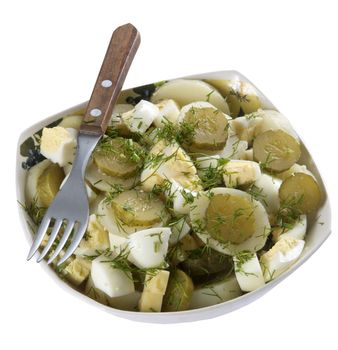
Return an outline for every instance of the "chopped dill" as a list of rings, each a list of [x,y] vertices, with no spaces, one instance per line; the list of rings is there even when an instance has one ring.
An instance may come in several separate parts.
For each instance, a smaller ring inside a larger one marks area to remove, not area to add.
[[[224,158],[221,158],[217,159],[217,165],[215,166],[210,165],[209,167],[199,169],[199,173],[202,183],[203,188],[206,190],[222,184],[223,180],[224,169],[224,165],[228,163],[229,160]]]
[[[223,300],[223,298],[218,294],[214,288],[215,287],[208,287],[207,289],[211,292],[203,292],[202,294],[209,296],[212,296],[218,298],[220,301],[221,303]]]
[[[252,120],[260,116],[261,115],[257,112],[254,112],[247,114],[243,117],[245,117],[245,119],[250,120]]]
[[[210,100],[211,95],[215,92],[215,90],[211,90],[206,96],[206,102],[209,102]]]
[[[159,140],[163,139],[171,143],[176,142],[179,144],[190,144],[195,134],[195,125],[192,123],[184,122],[175,124],[168,120],[164,118],[162,127],[156,130],[156,136]]]
[[[264,162],[260,162],[259,164],[262,171],[269,171],[270,165],[270,164],[278,158],[274,157],[272,153],[270,151],[267,155],[267,156]]]
[[[145,149],[132,139],[127,139],[120,137],[110,138],[112,137],[103,137],[97,146],[94,152],[101,153],[109,155],[109,154],[113,155],[121,161],[124,160],[127,162],[132,162],[136,164],[141,167],[144,160],[146,156],[146,152]]]
[[[104,203],[106,204],[110,204],[114,198],[116,198],[119,194],[123,192],[124,190],[123,186],[122,186],[118,184],[113,184],[112,186],[111,184],[111,188],[108,192],[107,191],[104,199]]]
[[[159,244],[163,244],[162,236],[162,232],[157,232],[159,233],[154,233],[147,235],[150,237],[158,237],[158,240]]]
[[[255,254],[253,252],[246,250],[245,250],[236,254],[234,258],[235,264],[235,272],[242,273],[240,274],[245,274],[246,276],[251,275],[255,275],[256,277],[256,274],[244,271],[243,269],[243,265],[253,258]]]
[[[302,213],[300,209],[299,208],[300,204],[303,202],[304,198],[303,194],[302,196],[296,197],[298,196],[293,196],[282,202],[281,202],[279,210],[278,209],[276,220],[277,218],[277,225],[283,228],[285,228],[289,229],[293,227],[296,222],[297,221],[298,221]]]
[[[22,203],[18,201],[19,204],[24,210],[27,214],[32,220],[35,225],[39,225],[40,224],[45,213],[47,208],[38,206],[37,202],[37,198],[34,198],[32,202],[29,205],[25,204]]]
[[[232,87],[229,93],[229,95],[234,96],[240,101],[238,102],[248,102],[250,101],[247,94],[241,94],[240,91],[235,91]]]
[[[193,203],[195,198],[195,197],[192,192],[188,191],[187,191],[184,189],[183,189],[180,191],[183,198],[184,198],[184,202],[183,206],[189,205]]]
[[[259,187],[254,184],[253,184],[247,189],[247,193],[251,195],[252,199],[262,202],[267,208],[268,205],[265,199],[268,196],[264,193],[263,192],[263,188]]]
[[[112,126],[108,126],[105,133],[108,137],[113,138],[115,138],[119,136],[118,130],[114,127],[116,126],[110,125]]]
[[[160,242],[159,241],[155,241],[153,242],[154,248],[154,252],[157,253],[159,252],[160,246]]]

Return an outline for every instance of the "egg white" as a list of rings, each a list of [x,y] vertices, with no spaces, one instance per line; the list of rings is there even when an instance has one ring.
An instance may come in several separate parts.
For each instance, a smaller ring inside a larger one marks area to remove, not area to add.
[[[121,117],[122,121],[124,122],[131,132],[137,132],[142,134],[148,129],[153,122],[159,115],[160,112],[158,107],[154,104],[150,102],[145,100],[141,100],[133,109],[129,111],[122,114]]]
[[[196,197],[192,206],[190,214],[191,221],[194,231],[204,243],[208,245],[213,249],[221,253],[229,255],[235,255],[240,252],[246,250],[253,252],[260,250],[265,244],[267,237],[270,232],[270,225],[268,216],[265,209],[261,203],[255,200],[247,193],[236,189],[226,188],[215,188],[207,192],[201,192],[199,196]],[[206,211],[209,205],[211,193],[215,195],[219,194],[222,195],[234,195],[243,197],[249,200],[253,204],[254,212],[253,214],[255,219],[255,232],[251,237],[242,243],[238,244],[220,242],[210,236],[206,231],[201,229],[196,223],[201,220],[205,220]]]
[[[169,238],[171,234],[171,229],[168,227],[162,227],[158,228],[154,228],[142,230],[129,235],[127,242],[129,251],[128,260],[138,267],[142,269],[143,268],[154,268],[163,266],[168,249],[169,243]]]
[[[170,228],[171,226],[172,233],[169,240],[170,245],[174,245],[176,244],[184,237],[190,232],[191,228],[187,221],[187,217],[185,216],[184,216],[172,224],[169,224]]]
[[[307,219],[306,215],[301,215],[299,219],[292,228],[283,233],[279,235],[277,240],[279,240],[287,238],[292,238],[300,240],[303,240],[306,234],[307,226]]]
[[[110,297],[117,297],[129,294],[135,292],[134,283],[132,279],[131,272],[127,272],[117,268],[112,268],[107,261],[114,259],[114,254],[111,256],[107,256],[101,255],[96,258],[92,261],[91,276],[94,286],[106,294]]]
[[[189,308],[194,309],[205,307],[221,303],[235,298],[241,295],[242,293],[236,278],[233,274],[232,276],[226,277],[220,280],[206,284],[208,285],[197,287],[193,292]]]
[[[31,204],[32,202],[36,200],[37,201],[36,206],[41,206],[42,205],[39,200],[37,196],[37,194],[38,182],[39,178],[42,174],[52,163],[50,160],[46,159],[41,162],[35,165],[28,170],[27,175],[26,186],[25,190],[26,200],[27,204]]]
[[[267,282],[276,278],[288,269],[297,261],[301,254],[304,248],[305,242],[304,240],[300,240],[289,237],[280,240],[276,242],[274,246],[267,252],[263,254],[260,258],[260,264],[261,264],[265,281]]]
[[[154,120],[154,125],[158,128],[160,128],[164,126],[168,121],[175,124],[177,121],[178,116],[180,112],[179,106],[178,105],[175,101],[171,99],[167,99],[160,102],[155,105],[159,108],[159,113],[157,117]]]
[[[172,99],[176,101],[181,107],[195,101],[205,101],[208,99],[211,104],[220,110],[225,113],[230,114],[230,111],[225,99],[214,87],[203,81],[199,80],[182,79],[178,79],[167,82],[158,88],[154,93],[151,98],[152,103],[157,103],[165,99]]]
[[[282,181],[276,177],[271,176],[263,173],[254,183],[255,186],[258,187],[259,195],[258,199],[264,206],[269,214],[276,214],[278,211],[280,206],[279,193],[279,189],[281,185]]]
[[[239,261],[236,256],[233,258],[235,270],[235,275],[241,290],[247,292],[255,290],[265,285],[263,274],[263,272],[256,254],[254,254],[251,258],[246,261],[239,267]]]

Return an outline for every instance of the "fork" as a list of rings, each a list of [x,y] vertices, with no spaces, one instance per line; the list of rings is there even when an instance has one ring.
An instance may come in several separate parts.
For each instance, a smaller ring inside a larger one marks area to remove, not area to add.
[[[117,99],[129,69],[140,43],[140,34],[132,24],[127,24],[117,28],[113,33],[97,79],[82,122],[77,139],[77,150],[72,169],[66,181],[47,210],[41,222],[28,255],[27,260],[31,259],[40,247],[48,228],[52,229],[46,245],[37,260],[39,263],[49,252],[60,232],[60,240],[47,262],[49,264],[60,254],[60,259],[56,265],[60,265],[70,257],[78,246],[86,231],[89,218],[89,207],[84,178],[86,166],[93,150],[106,131],[112,112],[113,107]],[[63,255],[59,253],[68,245]],[[60,228],[65,227],[61,235]]]

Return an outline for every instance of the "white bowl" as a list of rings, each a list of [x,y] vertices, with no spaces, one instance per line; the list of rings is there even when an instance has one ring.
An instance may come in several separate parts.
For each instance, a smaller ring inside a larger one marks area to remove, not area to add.
[[[222,315],[244,306],[262,296],[292,273],[308,259],[323,243],[331,233],[331,214],[329,200],[322,180],[314,161],[303,143],[302,144],[302,156],[299,162],[306,165],[315,175],[320,185],[324,197],[322,205],[317,212],[315,217],[310,218],[306,238],[306,244],[302,254],[298,261],[287,271],[280,276],[259,289],[236,298],[232,300],[215,305],[199,309],[175,312],[149,313],[118,310],[99,303],[91,299],[78,291],[61,279],[58,276],[51,267],[47,265],[44,261],[40,263],[48,275],[52,278],[63,288],[75,296],[108,312],[113,315],[136,321],[158,323],[170,323],[195,321],[214,317]],[[32,141],[26,141],[45,126],[56,121],[65,116],[85,108],[86,102],[47,118],[35,124],[23,132],[19,138],[17,150],[16,178],[17,186],[17,198],[20,203],[25,203],[24,195],[26,172],[20,164],[27,159],[19,153],[23,143],[27,147]],[[251,83],[248,79],[238,72],[234,71],[221,71],[185,77],[183,78],[204,79],[223,79],[228,80],[237,78]],[[23,209],[19,205],[19,215],[28,242],[27,251],[32,243],[32,235],[30,229],[31,221]],[[256,88],[262,103],[262,107],[266,109],[277,109],[267,98],[267,97]],[[318,220],[319,216],[321,222],[325,222],[325,226],[318,225]],[[135,96],[135,92],[130,89],[131,95]],[[146,88],[145,93],[149,92]]]

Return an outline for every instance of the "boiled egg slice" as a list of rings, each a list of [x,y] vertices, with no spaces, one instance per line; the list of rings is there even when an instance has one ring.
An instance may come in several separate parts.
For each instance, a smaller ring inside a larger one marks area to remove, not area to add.
[[[128,260],[141,269],[146,268],[151,268],[162,267],[165,263],[165,259],[168,249],[169,242],[169,238],[171,234],[171,229],[168,227],[163,227],[159,228],[154,228],[142,230],[129,235],[128,238],[128,247],[129,251]]]
[[[240,190],[228,188],[214,188],[209,191],[201,192],[195,199],[191,207],[190,216],[192,226],[194,231],[205,244],[218,251],[224,254],[231,255],[235,255],[244,250],[255,252],[259,250],[263,247],[270,232],[270,225],[268,216],[262,204],[254,199],[247,193]]]
[[[276,278],[288,269],[300,256],[303,250],[305,244],[305,240],[300,240],[289,237],[280,240],[267,252],[263,254],[260,258],[260,263],[262,267],[263,272],[265,281],[269,281]]]

